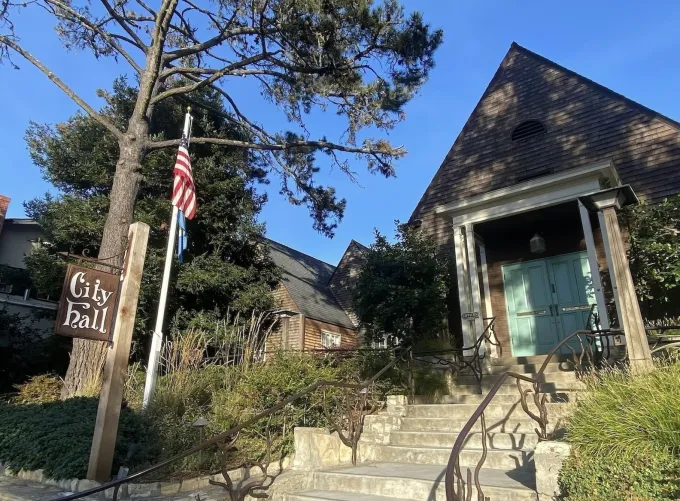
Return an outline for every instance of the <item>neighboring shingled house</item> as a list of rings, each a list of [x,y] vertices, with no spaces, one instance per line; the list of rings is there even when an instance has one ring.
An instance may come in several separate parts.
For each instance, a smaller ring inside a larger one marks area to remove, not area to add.
[[[361,255],[366,248],[357,242],[352,241],[337,267],[331,265],[299,251],[269,239],[270,254],[273,260],[282,271],[282,282],[274,293],[279,303],[277,313],[280,319],[267,342],[267,352],[278,349],[301,350],[307,351],[336,348],[349,349],[358,347],[363,341],[358,329],[358,321],[351,311],[351,287],[358,274],[362,261]]]

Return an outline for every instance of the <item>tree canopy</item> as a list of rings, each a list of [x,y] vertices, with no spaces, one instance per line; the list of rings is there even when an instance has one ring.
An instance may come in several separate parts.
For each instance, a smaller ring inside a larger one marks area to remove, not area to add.
[[[171,284],[172,291],[168,315],[178,327],[194,326],[214,330],[213,322],[226,314],[227,308],[239,311],[272,307],[271,287],[277,280],[277,272],[262,244],[264,229],[256,218],[267,197],[257,192],[257,185],[266,181],[265,174],[253,157],[242,150],[204,145],[191,145],[191,153],[200,210],[195,219],[187,224],[189,246],[183,264],[176,265]],[[26,135],[32,159],[41,169],[45,178],[60,191],[57,197],[49,195],[26,202],[26,213],[38,221],[45,232],[49,244],[27,258],[33,281],[41,293],[58,296],[63,278],[64,263],[54,252],[68,251],[78,254],[88,249],[95,253],[99,245],[110,200],[111,179],[116,168],[117,146],[113,137],[101,133],[101,126],[91,118],[80,113],[55,126],[32,123]],[[137,340],[142,342],[153,327],[167,239],[167,225],[170,214],[171,173],[174,160],[173,152],[160,150],[146,157],[142,169],[144,177],[133,217],[150,225],[151,231],[137,321],[138,325]],[[114,122],[124,123],[131,111],[137,91],[123,79],[118,79],[106,99],[108,104],[100,112]],[[185,108],[177,99],[164,102],[152,127],[153,134],[173,135],[181,131]],[[200,132],[206,129],[221,137],[232,137],[235,133],[222,114],[201,111],[195,120],[195,128]],[[213,91],[205,90],[199,98],[217,109],[221,103]]]
[[[16,69],[23,60],[40,71],[91,117],[117,143],[118,157],[113,175],[99,248],[99,258],[115,256],[112,263],[120,265],[136,204],[145,203],[139,196],[144,176],[142,164],[149,155],[166,148],[177,148],[181,137],[153,132],[158,113],[169,99],[180,99],[205,109],[215,109],[197,97],[204,91],[213,91],[225,106],[217,109],[236,133],[226,137],[207,127],[193,135],[193,144],[240,148],[252,156],[269,178],[278,181],[281,193],[291,204],[308,206],[315,229],[331,237],[343,215],[345,203],[332,186],[318,184],[319,154],[325,154],[341,171],[354,178],[346,153],[363,160],[368,170],[389,177],[395,174],[394,160],[406,154],[404,148],[379,137],[405,118],[404,107],[424,83],[434,65],[434,54],[444,38],[440,30],[432,30],[419,12],[407,14],[397,0],[218,0],[206,4],[188,0],[159,0],[158,4],[137,0],[31,0],[0,0],[0,61]],[[127,65],[138,86],[125,121],[116,121],[69,87],[67,75],[59,75],[28,50],[21,37],[22,10],[35,9],[52,17],[57,36],[67,51],[87,50],[99,60],[110,57]],[[75,339],[66,381],[66,394],[76,394],[84,381],[97,379],[103,365],[105,344]],[[290,131],[271,127],[270,117],[252,115],[232,84],[236,79],[257,89],[290,124]],[[346,128],[336,141],[308,127],[309,115],[316,110],[332,112],[343,119]],[[103,210],[93,198],[91,211]]]
[[[392,160],[405,154],[405,149],[361,130],[387,131],[404,118],[404,106],[422,86],[434,64],[434,54],[442,41],[442,30],[431,30],[418,12],[407,14],[397,0],[323,0],[219,0],[205,5],[189,0],[163,0],[158,7],[139,0],[85,2],[81,1],[39,0],[32,2],[0,0],[0,57],[18,69],[21,57],[44,73],[122,145],[131,132],[142,155],[166,147],[176,147],[179,141],[172,136],[148,133],[137,120],[152,122],[156,108],[168,99],[180,96],[191,103],[203,89],[212,89],[225,104],[224,115],[243,136],[220,137],[207,130],[195,135],[193,144],[214,144],[248,149],[267,172],[278,176],[281,192],[292,204],[308,206],[316,229],[330,236],[343,216],[345,202],[332,187],[321,186],[314,180],[319,169],[318,153],[327,155],[332,163],[350,176],[355,176],[345,152],[364,159],[369,170],[390,177],[396,172]],[[40,7],[53,16],[57,35],[68,51],[90,50],[97,58],[111,57],[130,66],[130,74],[139,81],[139,92],[124,122],[114,121],[76,94],[68,85],[22,45],[19,15],[23,9]],[[269,130],[266,117],[250,117],[237,96],[228,87],[229,79],[245,79],[258,88],[263,99],[275,104],[291,125],[291,130]],[[306,127],[307,116],[314,110],[330,111],[344,118],[347,126],[339,142]],[[198,100],[200,107],[213,104]]]
[[[369,341],[380,341],[389,335],[407,345],[421,339],[434,337],[443,332],[447,313],[446,298],[448,287],[448,270],[446,261],[437,255],[437,247],[431,239],[420,234],[419,230],[397,224],[395,243],[391,243],[384,235],[376,230],[375,241],[367,253],[354,291],[353,308]]]
[[[630,240],[629,260],[637,294],[644,314],[650,320],[666,316],[680,316],[680,193],[654,205],[642,204],[628,208],[625,213]]]

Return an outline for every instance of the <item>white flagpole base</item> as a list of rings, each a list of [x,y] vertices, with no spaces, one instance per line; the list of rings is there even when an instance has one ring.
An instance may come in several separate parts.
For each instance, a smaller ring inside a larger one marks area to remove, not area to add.
[[[171,267],[174,258],[173,253],[177,230],[177,216],[178,210],[176,206],[173,206],[168,243],[164,267],[164,271],[158,307],[157,318],[153,336],[147,369],[142,408],[142,410],[146,410],[149,404],[155,389],[158,368],[163,337],[162,330],[164,320]]]

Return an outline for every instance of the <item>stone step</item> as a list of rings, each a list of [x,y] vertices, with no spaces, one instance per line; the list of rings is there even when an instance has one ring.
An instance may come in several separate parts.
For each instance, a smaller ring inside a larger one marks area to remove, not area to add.
[[[468,419],[479,409],[479,404],[425,404],[423,405],[412,405],[406,406],[406,417],[411,418],[437,418]],[[484,413],[488,422],[519,414],[526,417],[526,414],[519,401],[512,404],[500,404],[492,400],[490,404],[485,408]],[[563,417],[569,415],[573,406],[565,403],[546,403],[546,408],[549,417]],[[537,413],[538,410],[530,395],[526,404],[531,412]]]
[[[451,447],[422,447],[387,445],[373,445],[373,458],[377,461],[400,463],[438,465],[447,465],[452,451]],[[483,467],[492,469],[534,471],[533,450],[508,450],[488,449]],[[476,467],[482,456],[482,449],[463,449],[459,456],[461,467]]]
[[[486,396],[479,393],[476,387],[477,392],[475,394],[463,393],[439,396],[435,402],[432,397],[425,395],[416,395],[414,401],[415,405],[432,404],[436,403],[443,404],[480,404]],[[563,403],[576,401],[579,394],[573,391],[547,393],[547,402],[556,403]],[[519,392],[514,387],[514,391],[504,394],[496,394],[493,400],[494,403],[503,404],[513,404],[520,401]]]
[[[527,363],[517,364],[510,363],[506,364],[494,364],[490,366],[490,370],[491,374],[501,374],[505,372],[526,373],[534,374],[539,372],[542,366],[542,363]],[[552,362],[548,364],[544,370],[544,373],[574,372],[575,366],[574,361],[566,361],[564,362],[554,363]]]
[[[506,365],[529,364],[543,364],[547,357],[547,355],[536,355],[534,356],[512,357],[489,358],[491,365],[500,365],[498,366]],[[551,359],[550,363],[573,362],[574,358],[572,354],[555,354]]]
[[[457,383],[454,389],[452,390],[454,394],[459,394],[474,395],[485,394],[490,391],[496,381],[492,381],[488,379],[495,376],[485,376],[481,384],[481,390],[479,384],[474,382],[474,378]],[[549,394],[577,391],[575,392],[584,391],[586,387],[582,381],[578,380],[573,380],[568,382],[545,382],[539,383],[539,392]],[[512,378],[508,378],[500,387],[496,394],[499,395],[518,395],[516,379]],[[522,389],[530,389],[533,385],[527,382],[521,382]]]
[[[393,431],[390,436],[390,444],[394,445],[403,446],[446,447],[451,450],[460,433]],[[528,449],[534,448],[538,441],[537,433],[533,432],[531,433],[487,433],[487,447],[491,449],[509,450]],[[464,445],[465,448],[476,449],[482,448],[482,433],[478,432],[469,434]]]
[[[291,494],[284,495],[284,501],[398,501],[404,501],[398,498],[348,492],[328,491],[314,490]]]
[[[313,488],[317,490],[390,497],[401,500],[414,500],[445,501],[446,497],[444,480],[446,467],[441,465],[408,464],[398,463],[375,462],[354,466],[349,466],[317,471],[313,475]],[[536,501],[537,497],[534,485],[533,472],[496,470],[483,468],[480,472],[480,481],[484,495],[492,501]]]
[[[557,384],[571,383],[577,381],[577,372],[569,371],[567,372],[551,372],[539,374],[531,373],[520,373],[520,375],[530,378],[537,379],[540,383]],[[490,387],[494,385],[497,381],[501,379],[505,371],[499,374],[494,374],[484,375],[481,381],[482,385]],[[470,385],[477,384],[477,379],[473,376],[460,376],[456,382],[461,385]],[[516,385],[516,378],[510,377],[506,377],[503,383],[509,385]],[[531,385],[531,383],[522,380],[522,385]]]
[[[467,419],[434,418],[402,418],[402,423],[400,431],[440,432],[459,433],[463,427],[467,423]],[[518,433],[532,433],[537,427],[537,423],[527,416],[525,417],[517,414],[503,419],[487,419],[486,424],[487,432]],[[554,418],[549,420],[548,431],[553,432],[563,428],[564,419],[558,419]],[[471,429],[471,432],[481,432],[481,422],[478,420]]]

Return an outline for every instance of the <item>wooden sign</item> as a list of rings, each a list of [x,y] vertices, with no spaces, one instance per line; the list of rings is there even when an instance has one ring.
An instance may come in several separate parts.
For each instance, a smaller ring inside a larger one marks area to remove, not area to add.
[[[111,340],[111,325],[117,299],[120,276],[69,263],[59,304],[55,329],[56,333],[64,336],[96,340],[107,341]]]

